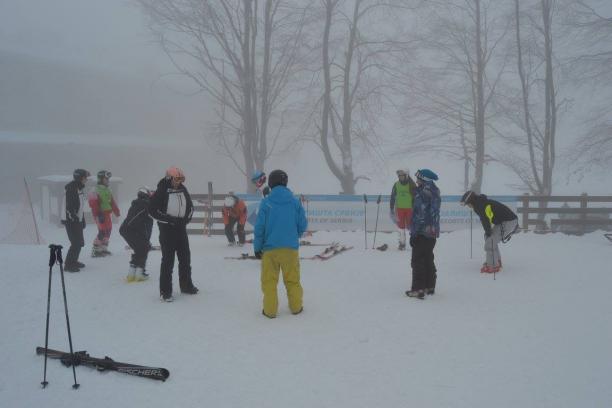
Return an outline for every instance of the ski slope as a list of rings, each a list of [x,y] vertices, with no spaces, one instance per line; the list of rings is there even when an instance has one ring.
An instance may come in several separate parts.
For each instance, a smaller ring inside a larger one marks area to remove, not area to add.
[[[171,375],[165,383],[111,372],[101,373],[86,367],[76,367],[79,390],[72,390],[72,371],[55,360],[48,360],[48,387],[42,390],[43,358],[35,354],[35,347],[44,345],[49,251],[46,246],[0,246],[0,269],[2,274],[0,407],[96,408],[117,407],[285,407],[467,407],[612,407],[612,295],[611,244],[599,233],[582,236],[519,234],[501,248],[505,269],[495,277],[478,273],[483,258],[481,230],[475,230],[473,259],[470,255],[469,230],[441,235],[435,250],[438,275],[437,293],[423,301],[404,296],[411,283],[410,252],[396,251],[396,234],[377,234],[377,245],[389,243],[389,251],[364,250],[364,232],[317,233],[308,240],[321,243],[337,241],[355,248],[326,261],[302,260],[302,281],[304,288],[304,313],[293,317],[288,310],[282,282],[279,286],[280,310],[274,321],[262,316],[258,260],[224,260],[253,248],[227,248],[224,237],[191,237],[193,280],[201,292],[195,296],[177,294],[178,280],[175,268],[175,302],[162,304],[158,297],[160,251],[151,251],[148,263],[151,280],[127,285],[124,280],[130,254],[115,227],[111,241],[111,258],[89,258],[95,227],[88,225],[81,260],[88,265],[82,272],[65,275],[74,350],[87,350],[93,357],[109,356],[119,361],[167,368]],[[69,350],[59,273],[53,278],[49,348]],[[50,225],[42,225],[46,243],[68,244],[63,230]],[[322,248],[303,247],[302,256],[313,255]]]

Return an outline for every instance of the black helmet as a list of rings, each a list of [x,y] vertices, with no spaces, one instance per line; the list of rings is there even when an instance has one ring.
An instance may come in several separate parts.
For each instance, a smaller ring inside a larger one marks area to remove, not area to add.
[[[112,177],[112,173],[109,171],[104,170],[100,170],[97,174],[98,181],[104,178],[110,179]]]
[[[274,170],[269,174],[268,179],[268,186],[272,189],[278,185],[282,185],[286,187],[288,183],[288,175],[282,170]]]
[[[90,174],[87,170],[83,169],[75,169],[73,173],[73,179],[78,181],[79,180],[83,179],[81,178],[86,178],[90,176]]]
[[[474,200],[476,194],[473,191],[469,190],[468,191],[464,193],[460,201],[460,204],[463,206],[470,204],[472,204]]]

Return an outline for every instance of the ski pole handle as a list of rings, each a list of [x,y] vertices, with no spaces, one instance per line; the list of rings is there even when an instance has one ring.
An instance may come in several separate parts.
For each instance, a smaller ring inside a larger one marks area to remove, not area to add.
[[[51,268],[56,262],[62,263],[61,249],[64,248],[60,245],[50,244],[49,246],[50,250],[50,254],[49,265]]]

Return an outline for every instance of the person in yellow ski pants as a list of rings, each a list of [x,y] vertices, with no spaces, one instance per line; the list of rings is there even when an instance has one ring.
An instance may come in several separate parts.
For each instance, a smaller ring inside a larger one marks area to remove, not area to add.
[[[253,241],[255,255],[258,259],[262,259],[261,272],[261,287],[263,294],[263,315],[269,318],[276,317],[278,308],[277,286],[281,269],[287,293],[290,311],[294,314],[300,314],[303,310],[302,303],[303,291],[300,281],[299,238],[306,231],[308,223],[301,203],[287,187],[288,177],[283,170],[275,170],[269,174],[268,183],[271,190],[270,194],[261,201],[258,212]]]
[[[263,294],[263,311],[266,316],[275,316],[278,309],[278,305],[277,286],[281,269],[284,284],[286,289],[290,311],[294,314],[298,313],[302,310],[303,291],[300,281],[300,271],[299,254],[298,250],[286,248],[274,249],[264,252],[262,258],[261,283],[261,287]]]

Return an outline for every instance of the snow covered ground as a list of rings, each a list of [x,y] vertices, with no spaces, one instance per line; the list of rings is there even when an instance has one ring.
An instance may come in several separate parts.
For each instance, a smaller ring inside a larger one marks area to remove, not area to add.
[[[35,354],[35,347],[44,345],[48,252],[46,246],[0,246],[0,268],[2,276],[2,306],[0,310],[0,407],[243,407],[489,407],[612,407],[612,309],[610,256],[612,247],[599,233],[582,236],[519,234],[501,249],[505,268],[496,276],[480,274],[482,237],[479,230],[474,233],[474,257],[470,259],[469,230],[442,235],[435,250],[438,273],[437,294],[422,301],[405,297],[410,281],[410,252],[364,250],[363,232],[315,233],[311,242],[341,241],[356,248],[327,262],[302,260],[305,312],[295,317],[289,313],[281,282],[279,289],[281,304],[278,317],[272,321],[262,316],[258,261],[225,260],[223,256],[236,255],[247,250],[227,247],[223,238],[192,237],[191,244],[194,283],[202,290],[195,296],[176,294],[178,284],[175,270],[175,302],[168,304],[158,300],[159,251],[151,252],[148,263],[152,280],[131,285],[123,282],[130,256],[115,228],[111,241],[112,258],[88,258],[95,227],[86,228],[86,245],[80,259],[88,265],[81,273],[65,274],[74,350],[87,350],[93,357],[109,356],[119,361],[169,368],[171,377],[165,383],[111,372],[101,373],[86,367],[76,368],[81,389],[72,391],[72,371],[49,359],[47,377],[51,385],[42,390],[43,358]],[[59,275],[53,277],[50,347],[67,351],[68,345]],[[63,229],[42,225],[47,243],[67,243]],[[377,244],[388,243],[394,248],[396,235],[378,234]],[[301,255],[312,255],[321,248],[303,247]]]

